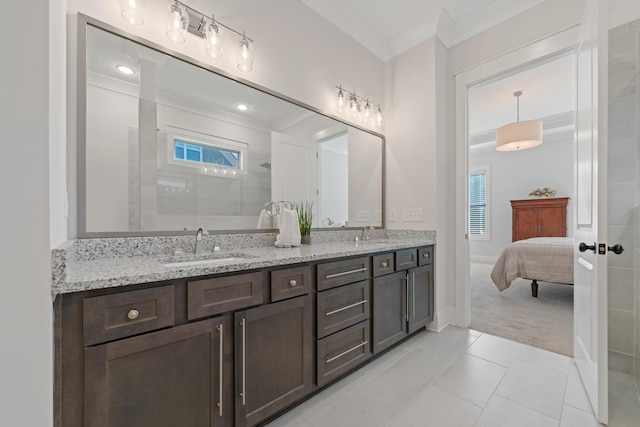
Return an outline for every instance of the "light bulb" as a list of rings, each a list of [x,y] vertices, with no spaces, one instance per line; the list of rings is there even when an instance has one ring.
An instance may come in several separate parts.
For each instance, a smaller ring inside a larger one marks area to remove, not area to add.
[[[145,4],[145,0],[120,0],[121,15],[123,19],[131,24],[136,25],[141,25],[145,22],[142,16],[142,10]]]
[[[379,107],[376,113],[376,122],[379,127],[381,127],[383,122],[383,114],[381,108]]]
[[[352,117],[357,117],[359,112],[359,105],[356,97],[353,94],[350,99],[350,103],[349,107]]]
[[[363,119],[365,123],[368,123],[371,117],[371,107],[368,101],[368,99],[364,107]]]

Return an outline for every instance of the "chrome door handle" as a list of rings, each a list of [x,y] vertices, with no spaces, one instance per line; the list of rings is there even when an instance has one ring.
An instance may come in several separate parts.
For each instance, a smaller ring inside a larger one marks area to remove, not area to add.
[[[218,404],[219,410],[219,416],[222,417],[223,415],[223,386],[224,364],[224,346],[223,348],[224,342],[224,325],[220,324],[217,328],[220,334],[219,343],[219,359],[220,357],[219,366],[219,400]]]
[[[245,406],[246,404],[246,320],[244,317],[241,322],[242,332],[242,389],[241,393],[242,399],[242,405]]]
[[[412,317],[415,318],[415,302],[416,298],[415,293],[415,273],[416,272],[412,273]]]
[[[409,274],[407,273],[405,277],[406,283],[406,290],[405,294],[406,298],[405,305],[406,312],[405,313],[405,318],[408,323],[409,319]]]

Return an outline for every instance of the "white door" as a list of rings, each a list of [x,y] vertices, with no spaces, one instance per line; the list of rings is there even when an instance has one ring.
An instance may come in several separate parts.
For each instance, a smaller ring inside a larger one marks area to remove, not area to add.
[[[589,0],[586,7],[577,55],[577,90],[575,191],[575,228],[574,233],[576,245],[574,260],[574,357],[582,380],[597,418],[602,423],[608,423],[608,402],[607,281],[607,252],[606,248],[607,226],[607,196],[606,192],[607,176],[607,44],[606,8],[603,0]],[[603,253],[600,244],[605,244]]]
[[[272,201],[289,201],[294,202],[307,201],[314,202],[314,210],[317,205],[316,201],[317,193],[317,144],[308,138],[290,135],[276,132],[272,132],[271,143],[271,151]]]

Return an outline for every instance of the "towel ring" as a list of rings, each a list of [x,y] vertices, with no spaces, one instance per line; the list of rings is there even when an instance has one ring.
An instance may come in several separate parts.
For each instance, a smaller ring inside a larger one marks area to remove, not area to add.
[[[265,204],[263,208],[266,214],[273,217],[273,216],[277,216],[280,212],[280,207],[278,203],[272,201],[265,203]]]
[[[279,201],[278,204],[282,204],[284,208],[286,208],[292,210],[293,208],[294,207],[292,202],[290,201]]]

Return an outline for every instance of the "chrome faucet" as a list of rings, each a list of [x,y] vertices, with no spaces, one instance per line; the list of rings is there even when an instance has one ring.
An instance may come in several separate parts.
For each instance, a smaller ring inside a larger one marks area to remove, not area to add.
[[[375,228],[372,226],[366,226],[368,227],[363,227],[363,229],[361,231],[361,237],[360,239],[361,241],[366,240],[370,240],[371,237],[370,232]],[[367,230],[369,230],[369,233],[367,233]]]
[[[204,236],[209,234],[207,229],[201,227],[197,229],[196,236],[194,254],[196,255],[201,254],[203,251],[203,236]]]

